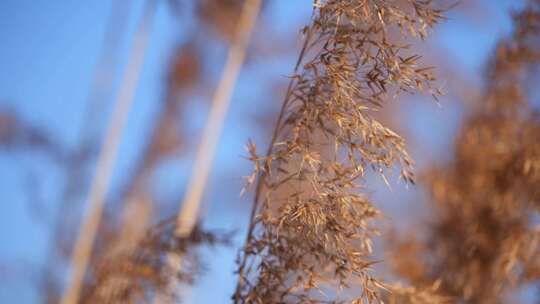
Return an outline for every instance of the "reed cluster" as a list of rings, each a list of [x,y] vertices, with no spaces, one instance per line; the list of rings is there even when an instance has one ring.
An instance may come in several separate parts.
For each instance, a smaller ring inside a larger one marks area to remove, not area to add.
[[[540,118],[534,107],[538,103],[534,79],[538,80],[538,68],[540,61],[540,2],[534,0],[522,11],[514,16],[515,29],[512,35],[498,44],[494,58],[489,63],[485,92],[473,111],[466,119],[455,141],[454,160],[447,166],[436,166],[425,175],[435,213],[425,241],[404,242],[397,252],[400,261],[396,264],[403,274],[416,284],[437,279],[441,280],[441,292],[454,298],[458,303],[508,303],[517,290],[540,283],[540,228],[538,224],[540,200]],[[413,254],[400,254],[406,250]]]
[[[197,248],[204,246],[229,245],[231,237],[229,233],[203,231],[200,227],[196,226],[189,236],[179,238],[175,233],[176,227],[173,219],[154,225],[132,248],[121,250],[101,258],[94,263],[85,285],[84,291],[80,303],[151,303],[157,293],[163,294],[172,278],[186,284],[192,284],[205,265],[200,261]],[[181,255],[183,260],[182,269],[176,269],[167,262],[167,256],[172,254]],[[164,295],[174,303],[181,299],[180,291]]]
[[[373,223],[382,214],[362,191],[365,178],[369,171],[377,173],[386,181],[385,172],[398,167],[402,179],[408,183],[414,182],[413,163],[407,152],[404,139],[375,119],[373,114],[399,94],[422,92],[436,96],[441,92],[436,86],[432,68],[423,66],[420,55],[409,50],[408,38],[425,38],[432,27],[443,18],[442,11],[434,6],[432,1],[401,1],[355,0],[315,1],[311,24],[304,28],[304,45],[284,100],[268,151],[260,156],[254,143],[248,144],[248,150],[255,169],[248,182],[257,182],[254,207],[246,243],[239,261],[239,282],[233,298],[236,303],[333,303],[341,300],[354,303],[370,303],[379,301],[386,285],[371,274],[370,267],[375,262],[372,258],[373,236],[378,233]],[[357,294],[339,290],[347,289],[352,281]]]

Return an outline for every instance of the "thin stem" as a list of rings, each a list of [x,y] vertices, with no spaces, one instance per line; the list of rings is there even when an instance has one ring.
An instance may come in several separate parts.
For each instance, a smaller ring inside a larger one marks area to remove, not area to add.
[[[250,35],[255,25],[261,6],[261,0],[247,0],[243,5],[240,18],[236,27],[235,37],[229,50],[225,66],[218,86],[214,95],[207,124],[205,128],[192,171],[186,194],[177,217],[175,235],[181,238],[189,236],[197,223],[198,215],[201,204],[204,189],[208,178],[215,152],[236,82],[245,59],[246,50]],[[181,270],[181,255],[171,254],[167,256],[167,265],[173,269],[173,274]],[[154,303],[165,302],[159,294],[155,299]],[[174,282],[169,283],[169,289],[174,289]]]
[[[156,1],[149,0],[139,27],[125,73],[123,82],[118,95],[108,128],[106,138],[99,156],[95,175],[90,190],[88,200],[88,208],[91,208],[90,213],[84,220],[74,248],[72,260],[73,273],[68,287],[61,300],[61,304],[74,304],[78,302],[86,268],[89,262],[93,245],[101,218],[106,194],[112,175],[114,164],[130,108],[143,64],[144,56],[150,33],[150,29],[156,6]]]
[[[293,76],[289,82],[284,99],[281,106],[269,145],[267,149],[266,156],[269,157],[273,151],[273,148],[277,139],[291,98],[296,75],[305,55],[312,37],[312,27],[310,26],[308,30],[301,50],[293,70]],[[260,195],[261,195],[267,174],[263,171],[261,171],[258,177],[252,209],[250,215],[248,230],[244,244],[244,247],[242,251],[244,253],[238,271],[238,277],[236,289],[233,298],[236,302],[239,298],[240,294],[241,282],[247,261],[245,253],[248,244],[252,237],[254,229],[256,225],[255,219],[260,202]]]
[[[53,226],[49,243],[51,247],[48,251],[45,259],[46,265],[40,282],[44,288],[48,288],[49,283],[52,279],[51,275],[57,265],[56,260],[61,244],[61,238],[67,223],[65,214],[72,214],[71,210],[77,205],[72,204],[75,195],[81,192],[72,190],[82,181],[80,175],[81,157],[85,162],[93,158],[82,157],[92,146],[96,141],[96,133],[93,127],[96,121],[98,112],[103,108],[103,103],[110,97],[112,89],[112,80],[115,74],[115,68],[118,63],[118,50],[121,39],[126,30],[129,12],[132,5],[131,1],[116,1],[112,2],[111,13],[107,22],[105,34],[100,53],[93,75],[90,92],[87,98],[85,115],[82,126],[79,130],[79,144],[71,159],[69,161],[66,168],[69,179],[66,186],[63,191],[58,214]],[[48,290],[44,290],[44,298],[47,294]],[[46,297],[42,301],[47,302]]]
[[[236,31],[236,39],[231,45],[221,79],[214,96],[208,120],[192,171],[191,179],[188,185],[187,192],[177,219],[177,229],[176,234],[181,237],[189,235],[193,229],[197,220],[197,216],[205,185],[207,181],[211,165],[227,111],[237,79],[244,61],[248,40],[256,21],[261,4],[261,0],[247,0],[244,5]]]

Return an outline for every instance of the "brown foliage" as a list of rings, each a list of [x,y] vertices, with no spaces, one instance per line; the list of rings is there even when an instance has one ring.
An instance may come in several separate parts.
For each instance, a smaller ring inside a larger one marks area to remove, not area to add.
[[[121,250],[113,255],[102,258],[94,267],[86,283],[85,292],[82,297],[82,303],[143,303],[150,302],[157,292],[163,293],[171,277],[175,277],[181,282],[192,283],[199,272],[201,267],[196,249],[203,245],[228,244],[231,236],[221,233],[203,231],[197,226],[188,237],[180,238],[175,235],[175,221],[171,219],[158,224],[150,229],[146,234],[133,248]],[[180,272],[170,268],[167,259],[167,254],[181,254],[183,258],[183,266]],[[171,294],[171,298],[179,298],[179,294]]]
[[[243,4],[244,0],[222,0],[218,1],[212,0],[200,0],[202,1],[197,1],[196,12],[203,22],[212,30],[218,33],[222,37],[227,40],[232,40],[234,34],[237,21],[240,15],[241,8]]]
[[[442,292],[465,303],[505,303],[504,295],[530,283],[538,284],[540,273],[538,263],[540,256],[540,228],[538,224],[540,193],[540,119],[532,109],[531,89],[528,85],[540,62],[540,52],[538,46],[540,35],[540,1],[531,1],[528,7],[521,13],[515,16],[516,29],[512,37],[499,44],[495,57],[491,63],[486,92],[480,105],[466,121],[456,140],[454,162],[448,166],[435,168],[427,176],[428,184],[436,213],[427,242],[404,245],[398,251],[401,266],[398,270],[416,284],[440,278]],[[403,248],[419,247],[418,255],[407,261],[399,254]],[[418,263],[424,260],[424,265]]]
[[[401,137],[375,120],[372,114],[383,106],[391,98],[403,92],[425,91],[435,95],[439,90],[431,88],[434,78],[429,67],[422,67],[419,61],[421,56],[408,52],[404,41],[407,36],[425,38],[429,28],[435,25],[442,17],[440,10],[433,8],[431,1],[406,1],[405,5],[398,6],[386,1],[335,1],[316,1],[311,24],[304,29],[305,41],[266,156],[259,156],[253,143],[248,148],[256,170],[248,181],[253,182],[258,174],[255,202],[247,240],[239,266],[239,282],[233,298],[236,303],[280,303],[287,302],[320,303],[342,301],[338,291],[348,287],[348,283],[353,280],[358,294],[343,297],[355,303],[368,303],[380,301],[380,294],[385,285],[371,274],[372,238],[377,232],[372,223],[381,213],[365,195],[358,192],[369,169],[385,178],[385,171],[398,166],[405,182],[413,182],[412,163]]]

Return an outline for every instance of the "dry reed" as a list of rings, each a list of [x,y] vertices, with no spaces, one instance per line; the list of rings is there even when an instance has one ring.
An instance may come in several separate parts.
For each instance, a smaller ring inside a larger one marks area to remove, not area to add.
[[[79,297],[85,274],[86,269],[90,259],[93,245],[101,218],[105,198],[112,173],[114,163],[120,142],[122,133],[127,120],[129,110],[138,81],[142,67],[144,55],[150,32],[150,27],[153,17],[156,3],[149,0],[138,31],[131,56],[124,76],[124,80],[119,92],[108,130],[107,135],[98,159],[96,171],[90,190],[88,198],[88,205],[89,213],[84,219],[74,247],[72,265],[72,274],[68,283],[68,287],[60,300],[62,304],[74,304],[78,302]]]
[[[538,68],[540,61],[540,1],[530,1],[525,10],[514,16],[514,34],[499,43],[494,58],[490,61],[485,92],[477,107],[466,120],[455,142],[455,159],[448,166],[437,166],[428,173],[426,177],[435,213],[427,240],[403,241],[397,251],[397,271],[414,283],[420,284],[436,279],[441,280],[440,291],[461,303],[513,303],[516,290],[540,283],[540,228],[538,224],[540,195],[540,118],[532,106],[536,101],[534,79],[538,80]],[[412,254],[401,254],[408,251]]]
[[[238,284],[232,300],[236,303],[334,303],[342,301],[357,303],[380,302],[385,284],[372,275],[370,267],[375,261],[371,258],[373,244],[372,237],[378,233],[373,224],[381,212],[359,191],[369,170],[379,174],[386,181],[385,172],[395,167],[399,167],[401,179],[413,183],[412,163],[402,138],[372,117],[388,101],[403,92],[411,93],[422,91],[436,96],[439,92],[433,85],[432,68],[420,66],[420,55],[409,52],[405,37],[425,38],[429,31],[442,17],[441,10],[434,8],[431,1],[403,1],[402,5],[389,1],[329,0],[314,2],[314,11],[310,25],[303,30],[305,40],[279,115],[267,153],[261,156],[252,142],[247,147],[255,168],[247,183],[257,183],[253,209],[246,243],[239,259]],[[338,294],[354,280],[357,294]]]
[[[228,55],[221,79],[214,95],[208,119],[193,167],[191,177],[187,186],[187,192],[177,216],[176,237],[183,238],[189,236],[197,223],[205,185],[209,175],[213,158],[218,142],[235,85],[243,64],[250,35],[257,19],[261,5],[261,0],[245,0],[238,22],[235,26],[234,37]],[[172,253],[168,255],[168,266],[174,270],[173,274],[180,271],[183,266],[182,256]],[[172,276],[169,283],[171,291],[178,287],[175,283],[175,276]],[[163,302],[158,294],[155,303]]]
[[[174,219],[170,219],[157,224],[147,230],[146,234],[131,247],[126,247],[112,255],[102,259],[92,267],[92,274],[86,284],[81,303],[101,303],[105,304],[122,303],[150,303],[157,294],[168,301],[178,301],[181,297],[177,290],[169,290],[171,280],[188,284],[192,284],[204,265],[199,260],[197,249],[203,245],[211,246],[218,245],[226,245],[230,243],[230,234],[204,231],[196,226],[189,235],[181,237],[176,235],[177,226]],[[169,264],[169,255],[182,256],[183,263],[181,270]],[[108,288],[113,284],[115,288]]]

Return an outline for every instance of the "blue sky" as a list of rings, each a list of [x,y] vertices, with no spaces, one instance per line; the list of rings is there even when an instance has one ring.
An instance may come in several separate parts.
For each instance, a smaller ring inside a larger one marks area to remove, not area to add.
[[[2,0],[0,6],[0,109],[14,109],[25,119],[51,132],[57,141],[67,146],[75,145],[83,118],[94,70],[102,44],[106,22],[111,10],[110,3],[103,1],[47,0]],[[247,138],[255,138],[261,146],[265,146],[260,131],[250,118],[262,110],[275,109],[277,102],[266,105],[257,104],[260,100],[269,101],[264,79],[282,77],[290,73],[294,60],[291,56],[256,61],[242,72],[217,153],[206,201],[209,206],[205,225],[211,228],[237,229],[241,240],[247,219],[238,209],[244,202],[239,202],[238,195],[242,184],[241,176],[249,174],[249,164],[241,158]],[[47,248],[48,225],[39,222],[30,214],[24,188],[26,168],[30,168],[40,176],[42,195],[51,203],[58,194],[55,190],[63,182],[61,172],[41,154],[31,151],[16,154],[0,150],[0,264],[16,268],[24,266],[34,271],[43,264],[44,253]],[[112,192],[117,188],[139,154],[142,140],[149,130],[151,120],[157,109],[156,104],[164,94],[164,80],[167,62],[175,46],[186,37],[190,20],[177,20],[164,1],[159,6],[143,70],[116,167]],[[469,15],[458,9],[449,14],[449,18],[426,43],[447,63],[451,63],[469,81],[480,83],[485,62],[498,38],[508,33],[511,25],[507,10],[521,6],[522,1],[495,1],[481,0],[479,5],[483,8],[479,17]],[[432,158],[447,157],[451,138],[458,127],[463,106],[451,90],[439,107],[424,100],[414,100],[404,108],[403,127],[409,130],[412,142],[420,141],[426,146],[412,151],[420,155],[429,154]],[[191,303],[217,303],[230,296],[234,282],[233,273],[237,247],[212,252],[205,250],[204,254],[209,257],[209,270],[191,294]],[[279,33],[290,35],[296,33],[309,17],[311,0],[275,0],[268,3],[261,23]],[[171,195],[181,195],[187,178],[198,137],[194,135],[189,149],[182,158],[159,172],[163,190]],[[0,270],[0,303],[39,303],[36,293],[24,277],[6,278]],[[123,70],[135,28],[143,7],[143,0],[133,0],[129,13],[128,32],[119,43],[119,71]],[[190,134],[199,134],[205,121],[208,103],[190,100],[183,122]],[[224,49],[219,47],[211,52],[216,61],[213,83],[217,81],[224,58]],[[106,102],[95,128],[102,130],[109,114],[111,99]],[[60,214],[55,204],[47,205],[43,217]],[[404,193],[398,190],[391,194],[394,201]],[[117,89],[120,78],[117,72],[112,86]],[[402,207],[392,207],[390,211],[400,211]]]

